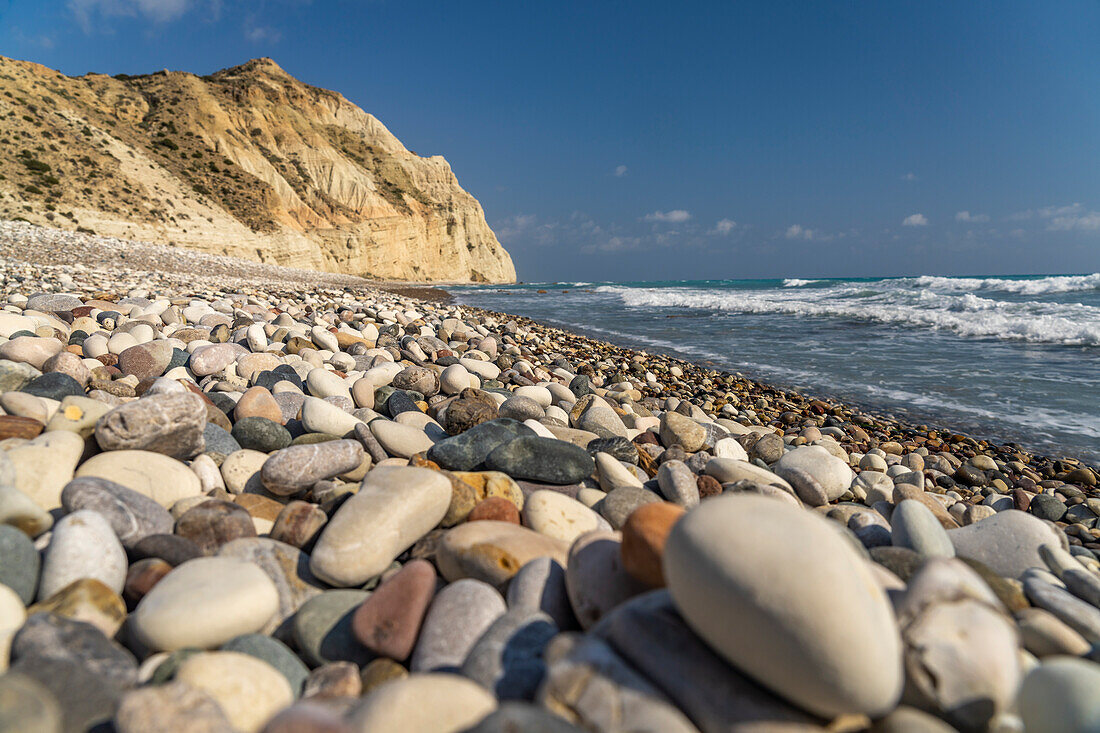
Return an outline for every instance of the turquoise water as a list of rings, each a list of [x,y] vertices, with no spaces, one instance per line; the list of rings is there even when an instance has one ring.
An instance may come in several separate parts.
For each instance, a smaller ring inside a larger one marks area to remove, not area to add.
[[[1012,441],[1037,452],[1078,457],[1100,464],[1100,273],[1033,277],[924,277],[864,279],[534,283],[510,286],[448,287],[460,303],[521,315],[620,344],[706,363],[811,394],[839,398],[866,408],[999,441]]]

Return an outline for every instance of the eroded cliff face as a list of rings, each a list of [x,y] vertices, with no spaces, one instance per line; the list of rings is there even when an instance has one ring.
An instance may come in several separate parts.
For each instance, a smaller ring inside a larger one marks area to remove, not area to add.
[[[278,264],[387,279],[451,282],[510,282],[516,279],[511,259],[488,226],[480,203],[460,187],[447,161],[441,155],[424,158],[412,153],[375,118],[336,93],[310,86],[291,77],[270,59],[260,59],[201,78],[185,72],[162,72],[140,77],[89,75],[71,78],[39,65],[0,57],[0,218],[23,218],[33,223],[180,246]]]

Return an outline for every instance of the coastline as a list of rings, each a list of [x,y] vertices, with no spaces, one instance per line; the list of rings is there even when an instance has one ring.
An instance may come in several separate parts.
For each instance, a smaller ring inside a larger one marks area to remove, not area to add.
[[[398,730],[415,718],[414,730],[619,730],[603,724],[608,713],[680,733],[720,729],[895,730],[917,720],[928,729],[1004,729],[1044,683],[1031,676],[1068,655],[1085,682],[1056,683],[1067,710],[1091,703],[1094,644],[1100,641],[1100,499],[1096,472],[1086,466],[890,419],[678,358],[627,348],[517,316],[387,290],[359,279],[251,265],[134,245],[139,268],[116,251],[127,243],[1,225],[0,470],[0,543],[14,564],[0,566],[0,670],[0,684],[84,730],[109,722],[120,732],[182,728],[199,713],[217,730]],[[85,703],[102,667],[118,680]]]

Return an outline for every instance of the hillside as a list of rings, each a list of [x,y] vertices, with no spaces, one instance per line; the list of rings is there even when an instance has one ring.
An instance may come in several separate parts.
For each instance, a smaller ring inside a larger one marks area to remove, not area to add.
[[[442,156],[420,157],[405,148],[378,120],[337,93],[298,82],[270,59],[258,59],[205,77],[165,71],[143,76],[65,75],[36,64],[0,57],[0,219],[23,219],[38,224],[166,244],[288,266],[386,279],[456,282],[509,282],[516,278],[511,259],[488,226],[479,202],[463,189]]]

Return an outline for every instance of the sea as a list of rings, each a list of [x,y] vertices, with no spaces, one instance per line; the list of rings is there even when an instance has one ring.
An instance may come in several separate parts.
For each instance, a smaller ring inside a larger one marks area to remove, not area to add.
[[[1100,273],[1078,275],[979,277],[924,276],[884,278],[525,283],[520,285],[447,287],[459,303],[523,316],[609,342],[705,364],[812,396],[835,398],[869,411],[999,442],[1014,442],[1029,450],[1055,457],[1074,457],[1100,466]]]

